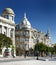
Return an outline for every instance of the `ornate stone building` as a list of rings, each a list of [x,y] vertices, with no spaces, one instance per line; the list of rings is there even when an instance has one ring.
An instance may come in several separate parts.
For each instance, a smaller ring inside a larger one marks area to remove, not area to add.
[[[14,19],[15,15],[14,11],[10,8],[5,8],[7,9],[4,9],[1,16],[0,17],[0,33],[4,34],[12,39],[13,44],[15,47],[15,24]],[[4,48],[2,51],[2,56],[4,52]]]
[[[15,37],[16,35],[16,41],[15,39],[16,43],[16,47],[17,51],[16,50],[18,56],[20,52],[19,53],[20,49],[19,51],[20,47],[23,51],[24,48],[27,52],[31,47],[33,50],[35,43],[36,45],[37,40],[40,42],[42,42],[47,45],[51,44],[50,43],[49,33],[48,31],[46,35],[39,31],[31,27],[31,25],[26,16],[26,14],[25,12],[23,19],[22,18],[21,23],[17,24],[16,27],[16,32]]]

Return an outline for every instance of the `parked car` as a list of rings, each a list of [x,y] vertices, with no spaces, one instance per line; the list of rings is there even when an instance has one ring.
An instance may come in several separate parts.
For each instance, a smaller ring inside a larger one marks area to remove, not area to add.
[[[9,48],[5,49],[4,56],[6,56],[4,57],[9,56],[9,49],[7,49]]]

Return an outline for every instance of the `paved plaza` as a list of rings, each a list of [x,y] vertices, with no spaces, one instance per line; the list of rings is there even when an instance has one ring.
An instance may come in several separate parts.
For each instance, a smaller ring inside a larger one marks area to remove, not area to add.
[[[46,61],[34,60],[26,60],[28,61],[24,60],[26,61],[22,60],[24,61],[19,61],[7,62],[0,63],[0,65],[56,65],[56,62],[54,61]]]
[[[0,56],[0,65],[7,65],[5,64],[10,65],[10,64],[13,65],[46,65],[44,64],[49,65],[49,64],[52,65],[56,65],[56,57],[51,57],[53,58],[49,57],[39,57],[38,61],[37,59],[36,61],[37,57],[28,57],[24,58],[24,56],[18,56],[15,58],[11,57],[7,58],[1,58]]]
[[[0,62],[6,62],[13,61],[17,61],[30,60],[37,60],[37,57],[32,56],[34,57],[26,56],[27,57],[21,56],[16,56],[15,58],[11,57],[0,57]],[[48,56],[49,57],[38,57],[38,60],[41,61],[47,61],[45,60],[52,61],[56,61],[56,57],[52,57],[52,58]]]

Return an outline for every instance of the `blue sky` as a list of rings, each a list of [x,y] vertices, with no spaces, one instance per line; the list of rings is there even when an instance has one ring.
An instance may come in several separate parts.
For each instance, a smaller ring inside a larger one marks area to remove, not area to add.
[[[18,23],[20,23],[21,19],[22,19],[25,12],[26,12],[28,20],[29,20],[32,26],[33,27],[43,32],[44,33],[46,33],[48,28],[50,29],[51,42],[54,43],[56,43],[56,0],[0,0],[0,14],[1,16],[2,12],[4,9],[9,7],[13,9],[15,13],[15,21],[16,25]]]

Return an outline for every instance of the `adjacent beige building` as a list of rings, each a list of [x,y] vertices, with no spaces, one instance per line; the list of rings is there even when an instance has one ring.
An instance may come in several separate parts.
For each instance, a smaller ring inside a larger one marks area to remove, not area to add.
[[[37,41],[42,42],[47,45],[51,44],[50,43],[49,32],[49,30],[46,35],[39,31],[33,28],[28,20],[26,16],[26,13],[25,13],[23,18],[20,23],[16,25],[16,29],[15,33],[16,39],[15,37],[16,44],[16,48],[17,50],[16,51],[18,56],[20,52],[19,53],[20,50],[18,49],[24,50],[24,48],[27,52],[31,47],[33,49]]]

